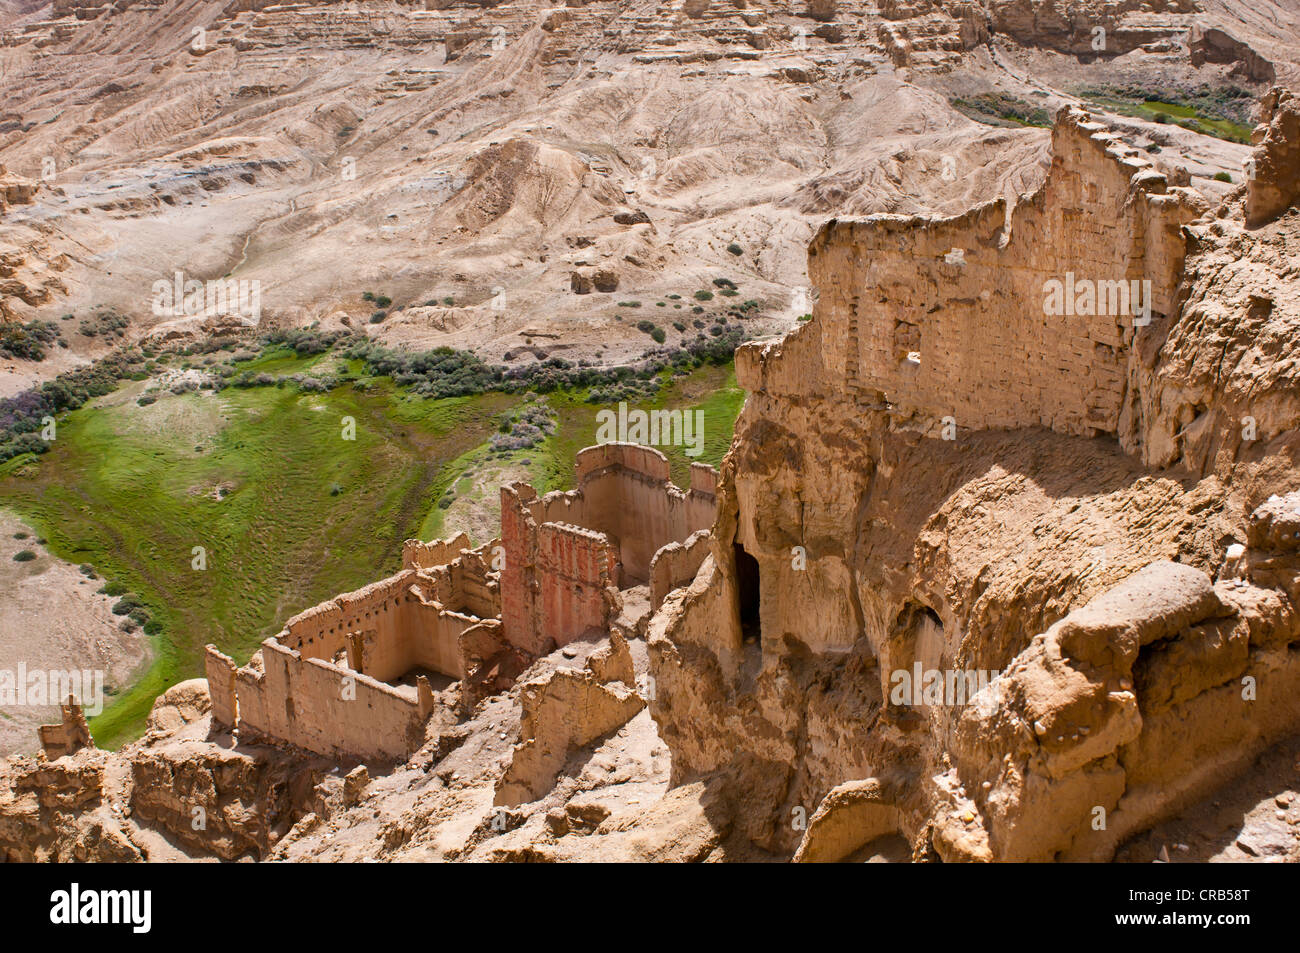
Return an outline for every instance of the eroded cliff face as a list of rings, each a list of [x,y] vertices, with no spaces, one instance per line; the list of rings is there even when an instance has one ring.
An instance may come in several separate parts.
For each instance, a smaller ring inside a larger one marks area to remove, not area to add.
[[[1295,360],[1283,334],[1296,288],[1296,210],[1248,228],[1243,196],[1272,186],[1264,178],[1210,212],[1196,194],[1174,187],[1076,110],[1058,115],[1051,172],[1039,192],[942,220],[881,217],[828,223],[809,251],[821,295],[813,320],[778,344],[742,346],[737,373],[750,394],[721,477],[712,555],[689,588],[673,593],[650,625],[654,716],[673,755],[674,780],[713,776],[746,801],[735,821],[761,847],[808,857],[844,856],[885,832],[906,837],[918,859],[1108,859],[1123,839],[1191,803],[1279,738],[1300,730],[1294,541],[1276,521],[1297,519]],[[1082,280],[1148,283],[1149,312],[1089,304]],[[1260,149],[1286,152],[1288,118],[1266,108]],[[1048,281],[1076,278],[1075,309],[1051,313]]]

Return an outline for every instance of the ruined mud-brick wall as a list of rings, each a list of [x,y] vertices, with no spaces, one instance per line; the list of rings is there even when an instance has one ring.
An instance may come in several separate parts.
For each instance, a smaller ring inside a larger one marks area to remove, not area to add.
[[[655,448],[625,443],[610,443],[581,450],[575,461],[577,488],[572,492],[547,494],[532,510],[538,523],[563,522],[605,533],[617,547],[625,579],[623,585],[647,582],[653,556],[665,543],[685,540],[692,532],[710,527],[715,513],[717,471],[704,464],[692,464],[689,490],[684,492],[671,482],[669,460]]]
[[[500,540],[496,539],[475,550],[465,550],[458,556],[442,565],[435,565],[424,572],[431,585],[431,598],[448,610],[473,616],[479,619],[497,618],[500,613],[499,584],[491,562],[500,551]]]
[[[605,534],[562,523],[547,522],[539,526],[537,532],[536,580],[539,588],[541,617],[546,621],[546,629],[541,634],[561,645],[578,638],[592,629],[603,631],[607,626],[609,607],[606,595],[607,588],[617,585],[617,557]]]
[[[1041,425],[1068,434],[1118,433],[1128,388],[1135,319],[1129,293],[1132,281],[1150,281],[1152,321],[1172,312],[1183,259],[1181,225],[1195,217],[1198,208],[1185,190],[1171,189],[1149,163],[1074,108],[1060,115],[1053,135],[1053,165],[1043,186],[1010,209],[1004,197],[947,220],[885,216],[831,221],[820,230],[809,250],[810,277],[821,293],[813,323],[827,380],[865,405],[888,405],[900,419],[920,415],[924,429],[936,431],[947,416],[960,428],[1008,428]],[[1112,312],[1086,315],[1046,314],[1047,282],[1066,282],[1069,275],[1104,285],[1096,308]],[[1121,297],[1131,305],[1116,314]]]
[[[426,571],[407,568],[391,577],[333,599],[293,617],[277,637],[266,641],[247,667],[237,668],[232,660],[209,645],[205,662],[215,723],[236,726],[249,734],[282,741],[323,754],[397,756],[422,737],[419,729],[433,704],[427,683],[418,680],[416,689],[396,689],[385,683],[421,667],[459,679],[465,676],[466,658],[461,642],[465,632],[480,624],[480,617],[459,610],[467,605],[494,611],[484,554],[463,550],[450,564]],[[446,554],[452,544],[468,541],[462,537],[443,545],[424,545],[415,550],[419,555]],[[455,609],[435,598],[439,592]]]
[[[659,550],[652,561],[650,585],[651,605],[657,609],[669,592],[690,583],[711,551],[711,535],[708,529],[694,532],[684,543],[671,543]]]
[[[344,594],[291,618],[277,638],[278,643],[309,658],[334,659],[345,651],[348,666],[386,682],[400,677],[414,667],[425,667],[453,677],[464,674],[456,643],[460,632],[484,616],[496,615],[496,601],[481,556],[475,555],[467,561],[459,559],[429,572],[408,569],[351,593]]]
[[[671,482],[667,459],[658,450],[633,444],[611,443],[581,450],[575,463],[578,488],[568,492],[555,492],[539,499],[532,487],[519,482],[502,488],[502,542],[505,557],[500,582],[502,635],[511,644],[535,654],[578,637],[590,628],[606,629],[610,604],[603,591],[608,587],[622,588],[648,580],[655,553],[669,543],[679,542],[712,524],[716,505],[716,470],[701,464],[692,465],[690,490],[684,492]]]
[[[403,546],[402,569],[429,569],[450,563],[460,552],[471,548],[469,537],[462,532],[448,539],[427,542],[413,539],[405,541]]]
[[[538,523],[533,514],[536,493],[528,484],[517,483],[502,488],[502,537],[505,554],[501,575],[502,635],[508,643],[536,656],[581,636],[590,629],[606,629],[610,610],[604,589],[618,584],[618,560],[616,548],[605,534],[563,523]]]
[[[403,692],[371,677],[313,658],[305,658],[270,639],[264,642],[256,662],[235,672],[235,690],[238,707],[238,725],[241,736],[277,740],[331,757],[404,758],[423,742],[423,726],[433,708],[433,696],[422,680],[416,693]]]

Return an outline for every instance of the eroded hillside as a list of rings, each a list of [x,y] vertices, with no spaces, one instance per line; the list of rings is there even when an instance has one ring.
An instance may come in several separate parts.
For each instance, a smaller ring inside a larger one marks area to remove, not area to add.
[[[645,338],[614,316],[614,304],[643,296],[690,295],[724,276],[760,306],[749,323],[751,336],[784,332],[812,307],[803,249],[830,214],[955,213],[997,195],[1027,192],[1043,180],[1051,114],[1066,101],[1202,91],[1239,111],[1271,82],[1295,75],[1294,13],[1284,6],[1155,2],[1031,4],[1003,0],[906,3],[622,0],[550,6],[532,3],[292,4],[166,0],[109,5],[63,0],[49,5],[9,4],[0,44],[0,161],[22,182],[0,222],[0,309],[9,321],[120,312],[138,333],[197,334],[231,318],[154,307],[156,280],[260,281],[262,322],[348,324],[414,348],[447,343],[514,366],[555,356],[610,365],[640,358]],[[1213,196],[1226,191],[1216,172],[1239,181],[1244,148],[1138,111],[1122,121],[1124,137]],[[0,393],[11,393],[105,350],[102,339],[76,336],[42,363],[11,359],[0,366]],[[393,302],[375,325],[367,292]]]

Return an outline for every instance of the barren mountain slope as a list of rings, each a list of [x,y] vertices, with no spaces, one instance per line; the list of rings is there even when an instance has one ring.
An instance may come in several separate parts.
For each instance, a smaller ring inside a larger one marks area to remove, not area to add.
[[[989,94],[1050,112],[1084,86],[1156,74],[1173,86],[1264,88],[1262,57],[1279,77],[1293,69],[1286,12],[1159,3],[1071,4],[1067,32],[1044,13],[1026,20],[1019,5],[1000,2],[819,3],[807,8],[771,2],[622,0],[551,7],[515,0],[485,7],[470,3],[289,5],[161,0],[103,7],[62,0],[46,8],[12,7],[0,44],[0,164],[40,189],[0,218],[0,310],[11,320],[113,308],[131,318],[136,333],[160,325],[179,334],[201,329],[205,317],[154,308],[153,282],[175,276],[257,280],[266,323],[346,320],[395,343],[473,347],[489,360],[536,360],[518,345],[541,336],[549,353],[611,365],[640,357],[645,337],[612,316],[618,301],[706,290],[714,277],[728,277],[762,306],[749,328],[757,336],[789,328],[809,307],[802,251],[817,224],[831,214],[954,212],[994,195],[1025,192],[1042,180],[1046,134],[1012,121],[1001,127],[973,121],[949,104]],[[1133,119],[1127,137],[1138,146],[1157,145],[1167,166],[1186,165],[1206,192],[1222,192],[1214,173],[1240,174],[1242,148],[1181,129]],[[74,334],[71,351],[42,367],[15,360],[0,365],[0,393],[10,393],[103,348]],[[365,291],[392,298],[395,309],[381,325],[369,325]],[[1095,26],[1111,31],[1102,55],[1077,42]],[[1238,43],[1211,47],[1201,34],[1218,22]]]

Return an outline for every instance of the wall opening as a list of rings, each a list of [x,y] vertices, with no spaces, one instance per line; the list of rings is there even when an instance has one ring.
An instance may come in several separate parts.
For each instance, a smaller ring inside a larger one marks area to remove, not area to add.
[[[741,543],[735,543],[734,547],[742,636],[744,641],[758,640],[760,634],[760,573],[758,561],[745,551]]]

